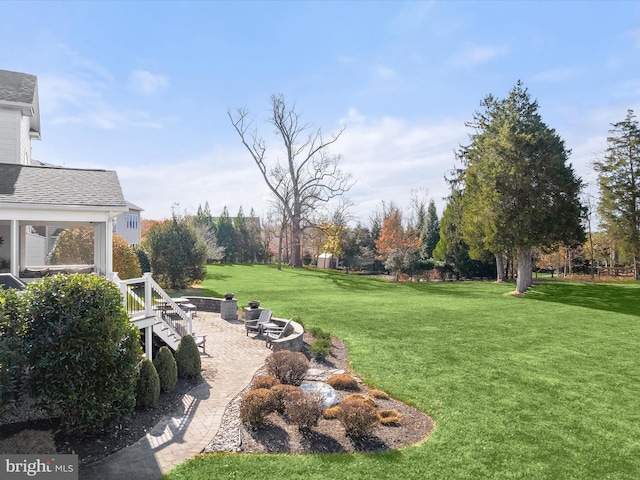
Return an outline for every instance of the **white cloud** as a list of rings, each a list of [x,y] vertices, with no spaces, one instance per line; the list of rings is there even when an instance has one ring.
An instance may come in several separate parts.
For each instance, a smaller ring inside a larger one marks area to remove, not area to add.
[[[377,77],[384,80],[396,77],[396,71],[388,67],[382,66],[378,66],[376,70],[376,73]]]
[[[530,81],[546,82],[551,83],[559,83],[568,81],[576,78],[584,73],[584,69],[575,67],[566,67],[564,68],[549,69],[537,73],[530,77]]]
[[[490,61],[499,57],[506,56],[510,50],[507,46],[493,45],[477,45],[467,44],[462,51],[458,52],[452,59],[452,64],[459,66],[472,66],[482,64]]]
[[[154,95],[167,88],[169,84],[168,80],[165,76],[158,74],[154,74],[145,70],[134,70],[129,77],[129,87],[132,91],[146,95]]]

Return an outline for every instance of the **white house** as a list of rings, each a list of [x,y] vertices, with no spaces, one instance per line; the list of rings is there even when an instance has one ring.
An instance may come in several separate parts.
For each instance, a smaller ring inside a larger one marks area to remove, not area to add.
[[[132,203],[127,201],[128,210],[125,214],[118,215],[115,219],[113,227],[113,232],[124,238],[130,246],[135,246],[139,244],[141,240],[141,216],[142,208]]]
[[[95,273],[117,282],[123,295],[123,302],[132,322],[145,332],[145,352],[148,358],[152,358],[152,339],[154,335],[175,350],[183,333],[191,333],[203,350],[205,337],[193,335],[191,317],[153,281],[149,273],[142,278],[120,281],[114,274],[112,266],[112,241],[114,227],[130,243],[135,244],[140,242],[140,208],[125,201],[116,171],[62,168],[35,161],[31,156],[31,140],[40,138],[40,123],[37,78],[32,75],[0,70],[0,239],[0,272],[6,271],[17,278],[27,280],[57,272]],[[93,265],[50,265],[46,262],[55,244],[55,238],[63,229],[77,226],[92,227],[94,232]],[[124,221],[122,228],[118,222],[121,217]]]
[[[51,248],[50,233],[73,226],[91,226],[94,230],[94,264],[89,267],[98,274],[108,276],[112,273],[111,250],[114,218],[129,211],[116,172],[105,170],[73,169],[52,166],[33,160],[31,154],[31,140],[40,140],[40,120],[37,77],[21,73],[0,70],[0,236],[3,240],[0,246],[0,267],[18,277],[36,276],[44,267],[53,268],[44,264]]]

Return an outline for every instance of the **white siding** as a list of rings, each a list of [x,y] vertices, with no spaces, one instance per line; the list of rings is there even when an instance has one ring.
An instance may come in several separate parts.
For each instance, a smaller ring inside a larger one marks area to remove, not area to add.
[[[31,233],[26,233],[26,267],[31,266],[40,266],[45,265],[46,247],[46,239],[39,235]]]
[[[16,110],[10,110],[0,109],[0,162],[7,163],[19,163],[19,140],[20,112]]]
[[[121,214],[117,216],[114,226],[114,232],[125,239],[129,245],[137,245],[140,243],[141,235],[141,221],[140,212],[136,210],[131,210],[130,212]]]
[[[20,139],[20,163],[27,165],[31,164],[31,144],[30,131],[31,117],[21,116]]]

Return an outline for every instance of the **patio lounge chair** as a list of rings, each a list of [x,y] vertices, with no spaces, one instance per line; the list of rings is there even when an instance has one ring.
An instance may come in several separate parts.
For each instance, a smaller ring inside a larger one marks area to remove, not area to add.
[[[287,320],[283,326],[270,326],[264,329],[264,333],[267,347],[270,347],[273,341],[281,338],[285,336],[287,329],[292,321],[292,319]]]
[[[271,320],[272,312],[270,309],[263,309],[258,319],[245,321],[245,326],[247,337],[250,331],[255,332],[257,337],[263,333],[263,325]]]

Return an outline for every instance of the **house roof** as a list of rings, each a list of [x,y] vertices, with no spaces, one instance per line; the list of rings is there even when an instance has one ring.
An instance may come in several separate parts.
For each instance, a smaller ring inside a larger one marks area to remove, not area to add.
[[[37,84],[37,76],[4,70],[0,70],[0,102],[7,102],[27,104],[31,104],[34,102]]]
[[[104,170],[72,169],[68,168],[0,163],[0,204],[11,205],[26,204],[36,206],[100,207],[126,211],[127,207],[116,172]]]
[[[132,203],[133,202],[126,201],[127,205],[130,211],[131,210],[143,211],[144,209]]]
[[[30,127],[36,138],[40,138],[40,121],[39,104],[37,82],[37,77],[33,75],[4,70],[0,70],[0,106],[11,108],[18,108],[22,110],[25,115],[32,117]]]

